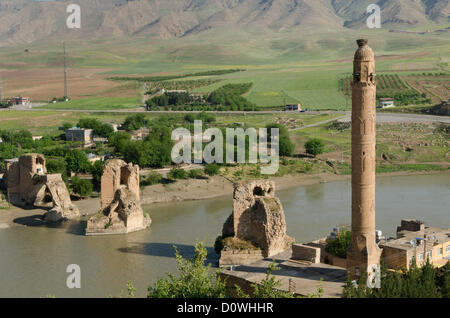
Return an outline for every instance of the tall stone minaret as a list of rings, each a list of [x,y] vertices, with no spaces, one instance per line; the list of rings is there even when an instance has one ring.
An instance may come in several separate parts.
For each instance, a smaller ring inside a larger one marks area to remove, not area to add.
[[[379,268],[381,251],[376,243],[375,230],[375,170],[376,120],[376,98],[375,65],[374,53],[367,44],[368,40],[362,39],[356,41],[359,47],[355,54],[354,61],[354,68],[352,88],[352,227],[351,245],[347,254],[347,268],[349,275],[356,280],[363,272],[367,272],[370,278],[374,276],[374,268]]]

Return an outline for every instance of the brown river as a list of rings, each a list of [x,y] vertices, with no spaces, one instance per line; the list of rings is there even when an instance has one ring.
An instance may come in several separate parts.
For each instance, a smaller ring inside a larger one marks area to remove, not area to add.
[[[208,258],[214,265],[218,260],[213,248],[214,240],[221,231],[222,225],[231,212],[232,197],[222,197],[217,199],[145,206],[153,221],[150,230],[119,236],[84,237],[85,220],[67,223],[54,227],[16,227],[0,230],[0,297],[44,297],[49,294],[58,297],[98,297],[119,296],[128,280],[136,287],[138,296],[144,297],[148,286],[168,272],[175,272],[176,267],[173,245],[177,246],[184,257],[193,256],[195,241],[203,241],[208,248]],[[450,227],[450,174],[438,175],[382,177],[377,178],[377,228],[387,236],[393,236],[402,218],[418,218],[433,226]],[[288,232],[298,242],[306,242],[326,235],[336,225],[350,223],[350,181],[343,181],[295,188],[276,192],[286,212]],[[67,274],[66,269],[69,264],[78,264],[81,269],[81,289],[69,289],[66,285]]]

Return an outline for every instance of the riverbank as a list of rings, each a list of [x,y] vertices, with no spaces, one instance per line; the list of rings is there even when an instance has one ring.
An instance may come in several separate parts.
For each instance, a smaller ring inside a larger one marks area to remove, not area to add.
[[[142,205],[149,205],[150,211],[152,204],[166,203],[188,201],[203,200],[226,196],[231,197],[233,192],[233,182],[221,176],[216,176],[205,179],[198,179],[180,180],[171,184],[160,184],[143,188],[141,190]],[[275,177],[271,178],[275,183],[276,187],[276,191],[317,184],[348,180],[352,177],[349,175],[339,175],[324,173],[323,174],[307,175],[289,175],[281,177]],[[11,207],[9,208],[0,210],[0,230],[16,226],[34,226],[42,224],[40,217],[46,212],[41,209],[24,209],[17,207]],[[91,198],[74,202],[84,216],[92,215],[98,212],[100,208],[100,198]],[[443,171],[404,171],[383,173],[377,174],[377,177],[394,176],[425,175],[450,174],[450,170]]]

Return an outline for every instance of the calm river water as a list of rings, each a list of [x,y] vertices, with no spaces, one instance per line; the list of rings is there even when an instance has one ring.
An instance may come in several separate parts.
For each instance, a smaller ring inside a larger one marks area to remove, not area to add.
[[[231,212],[232,196],[209,200],[147,206],[146,210],[150,212],[153,222],[149,230],[126,235],[117,236],[83,237],[85,221],[68,223],[55,228],[39,227],[17,227],[0,230],[0,297],[44,297],[49,294],[59,297],[96,297],[119,296],[128,281],[132,281],[137,290],[138,296],[145,296],[147,287],[167,272],[175,270],[176,264],[172,246],[177,245],[182,255],[190,257],[193,253],[193,246],[197,240],[203,241],[208,248],[210,261],[216,261],[217,257],[212,248],[216,237],[221,231],[222,225]],[[377,178],[377,227],[387,235],[393,236],[401,218],[420,218],[430,225],[450,227],[450,175],[432,175],[426,176],[383,177]],[[296,238],[296,242],[306,242],[325,235],[337,224],[348,224],[350,219],[350,181],[343,181],[297,188],[276,192],[283,204],[287,220],[288,234]],[[69,264],[78,264],[81,268],[81,289],[68,289],[66,285],[67,274],[66,269]]]

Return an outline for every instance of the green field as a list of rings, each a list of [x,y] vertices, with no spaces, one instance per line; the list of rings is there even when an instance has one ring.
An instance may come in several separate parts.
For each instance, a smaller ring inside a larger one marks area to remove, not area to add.
[[[56,109],[79,110],[120,110],[124,109],[137,108],[141,106],[142,104],[139,98],[98,98],[88,98],[76,100],[72,100],[68,102],[62,102],[53,104],[49,104],[41,107],[47,109]]]
[[[376,53],[378,73],[409,74],[419,72],[449,72],[450,46],[449,35],[391,33],[388,29],[370,30],[349,30],[344,31],[322,30],[297,34],[286,32],[276,32],[264,35],[241,32],[225,33],[214,30],[184,38],[160,40],[154,39],[131,39],[127,41],[67,42],[70,63],[69,78],[77,69],[92,73],[80,76],[78,85],[82,87],[84,78],[92,79],[101,78],[98,91],[83,94],[82,90],[73,102],[46,106],[49,108],[110,110],[132,108],[141,105],[139,84],[126,88],[134,98],[123,98],[120,91],[110,88],[118,82],[105,79],[112,77],[160,76],[177,76],[215,70],[242,69],[247,71],[220,75],[185,77],[179,81],[205,79],[214,81],[221,80],[211,85],[195,88],[193,92],[208,92],[228,83],[253,82],[253,87],[246,97],[260,107],[282,106],[286,103],[299,103],[310,109],[349,109],[350,104],[339,88],[339,80],[351,74],[353,53],[356,48],[355,39],[366,36]],[[12,48],[0,48],[1,68],[8,96],[8,87],[19,86],[20,76],[8,79],[12,71],[37,71],[55,67],[61,60],[60,45],[46,43]],[[446,25],[434,25],[430,29],[446,28]],[[42,89],[46,89],[46,79],[42,78]],[[40,85],[34,81],[31,85]],[[109,96],[115,92],[117,96]]]

